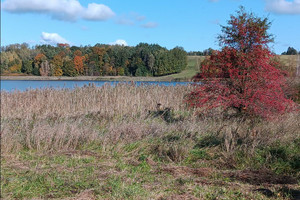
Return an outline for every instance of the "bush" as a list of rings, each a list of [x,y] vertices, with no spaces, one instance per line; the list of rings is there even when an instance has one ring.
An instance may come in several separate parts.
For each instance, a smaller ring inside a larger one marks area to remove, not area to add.
[[[195,90],[188,95],[187,102],[191,107],[199,107],[201,112],[217,108],[227,112],[231,109],[244,116],[259,116],[265,118],[270,118],[276,114],[291,111],[295,105],[293,101],[287,98],[283,89],[287,86],[285,81],[286,73],[279,69],[280,64],[274,57],[268,47],[268,43],[273,41],[272,35],[268,34],[267,30],[269,29],[270,25],[267,18],[262,19],[246,12],[242,8],[237,12],[238,16],[231,16],[229,22],[229,26],[222,26],[222,30],[223,34],[218,37],[220,43],[223,47],[221,51],[214,51],[213,54],[202,63],[202,71],[193,79],[198,80],[200,79],[203,84],[197,86]]]

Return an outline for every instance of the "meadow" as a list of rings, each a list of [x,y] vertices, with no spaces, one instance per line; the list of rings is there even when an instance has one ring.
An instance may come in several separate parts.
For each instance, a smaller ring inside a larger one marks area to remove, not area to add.
[[[137,87],[133,84],[119,84],[114,87],[107,85],[102,87],[88,86],[82,88],[57,90],[50,89],[42,90],[31,90],[24,92],[1,92],[1,198],[6,199],[229,199],[299,199],[300,175],[300,113],[288,113],[271,121],[263,120],[254,120],[225,119],[217,116],[201,117],[196,110],[188,108],[184,102],[185,95],[191,91],[194,86],[153,86],[146,85]]]
[[[284,69],[290,72],[292,73],[290,74],[295,74],[298,66],[299,68],[300,66],[299,56],[297,55],[280,55],[279,58],[281,62],[284,67]]]

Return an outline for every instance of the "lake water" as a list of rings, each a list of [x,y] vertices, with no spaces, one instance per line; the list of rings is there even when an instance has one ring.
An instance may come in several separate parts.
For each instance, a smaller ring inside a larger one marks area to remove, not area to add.
[[[1,80],[1,90],[8,91],[12,91],[16,90],[23,91],[30,89],[37,89],[50,88],[59,89],[64,88],[68,88],[72,89],[76,87],[81,87],[85,85],[93,84],[98,87],[102,86],[107,83],[113,85],[115,85],[119,83],[125,83],[127,82],[119,81],[71,81],[65,80],[61,81],[49,81],[29,80]],[[183,85],[187,85],[191,83],[189,82],[162,82],[140,81],[136,81],[135,84],[139,86],[139,85],[143,84],[144,85],[161,85],[168,86]]]

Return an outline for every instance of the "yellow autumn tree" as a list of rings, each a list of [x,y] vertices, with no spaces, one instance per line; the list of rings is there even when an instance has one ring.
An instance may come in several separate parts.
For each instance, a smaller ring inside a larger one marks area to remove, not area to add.
[[[51,62],[53,66],[53,75],[56,76],[62,76],[63,74],[62,68],[63,66],[63,60],[60,52],[59,54],[55,55],[52,60]]]

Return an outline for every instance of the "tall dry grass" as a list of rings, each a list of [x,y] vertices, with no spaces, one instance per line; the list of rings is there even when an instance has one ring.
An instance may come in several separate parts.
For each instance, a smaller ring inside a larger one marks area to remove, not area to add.
[[[134,116],[142,113],[146,110],[151,110],[155,109],[157,104],[159,103],[166,107],[170,107],[175,110],[179,110],[183,109],[184,105],[182,102],[184,95],[190,91],[192,86],[162,86],[146,85],[137,87],[133,84],[117,84],[115,87],[108,84],[101,87],[88,86],[81,88],[77,88],[73,90],[69,89],[56,90],[52,89],[37,90],[31,90],[24,92],[1,92],[1,97],[2,101],[1,106],[2,119],[12,119],[16,118],[25,119],[30,119],[34,116],[36,118],[59,117],[69,117],[93,113],[109,117],[118,116]]]
[[[279,116],[277,120],[271,121],[260,121],[254,125],[247,121],[242,122],[236,119],[226,120],[210,118],[197,118],[193,110],[189,110],[183,102],[184,96],[191,91],[193,86],[158,86],[148,85],[136,87],[130,84],[119,84],[115,86],[106,85],[102,87],[89,86],[72,90],[68,89],[56,90],[52,89],[38,90],[31,90],[23,92],[1,92],[1,134],[2,138],[1,147],[3,153],[14,152],[24,149],[34,149],[40,151],[54,151],[75,149],[87,144],[97,142],[104,149],[120,142],[124,144],[141,140],[145,138],[164,138],[169,135],[182,138],[179,143],[162,143],[150,145],[148,149],[159,152],[163,152],[167,149],[174,153],[164,153],[172,160],[182,160],[199,140],[207,135],[220,139],[224,152],[232,152],[238,149],[242,149],[251,152],[258,146],[268,145],[277,140],[286,143],[300,137],[300,113],[289,113],[284,116]],[[153,116],[148,114],[157,111],[158,102],[164,107],[171,108],[172,117],[179,119],[169,123],[161,116]]]
[[[74,148],[82,143],[99,139],[103,132],[112,132],[106,137],[117,139],[119,134],[123,131],[141,134],[139,129],[143,129],[144,120],[150,111],[155,110],[158,103],[175,111],[184,110],[183,97],[190,91],[192,86],[161,86],[145,85],[137,87],[135,84],[120,84],[113,86],[107,84],[102,87],[88,86],[80,88],[56,90],[52,89],[37,90],[31,90],[23,92],[16,91],[12,92],[1,92],[1,115],[2,151],[9,151],[18,150],[23,148],[36,149],[40,150],[45,149],[54,149]]]

